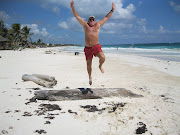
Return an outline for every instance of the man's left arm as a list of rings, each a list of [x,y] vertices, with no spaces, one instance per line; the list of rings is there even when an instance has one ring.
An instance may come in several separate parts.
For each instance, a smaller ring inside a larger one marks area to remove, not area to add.
[[[98,22],[96,23],[100,23],[99,24],[101,27],[112,15],[115,9],[115,5],[116,4],[112,3],[112,8],[110,12],[104,17],[106,18],[104,18]]]

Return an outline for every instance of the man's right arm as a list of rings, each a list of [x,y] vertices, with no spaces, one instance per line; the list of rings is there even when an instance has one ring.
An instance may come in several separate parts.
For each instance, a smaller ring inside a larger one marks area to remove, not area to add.
[[[80,24],[83,26],[85,25],[86,21],[82,19],[76,11],[74,7],[74,1],[72,0],[71,3],[71,5],[72,11],[74,15]]]

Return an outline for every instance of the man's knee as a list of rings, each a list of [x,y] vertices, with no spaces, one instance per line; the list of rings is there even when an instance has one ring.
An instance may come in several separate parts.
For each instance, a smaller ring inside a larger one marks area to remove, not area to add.
[[[91,61],[87,61],[87,66],[88,68],[91,67],[92,63]]]
[[[91,64],[87,64],[87,67],[88,69],[91,68]]]
[[[100,58],[101,61],[105,61],[105,55],[102,55]]]
[[[105,61],[105,54],[104,56],[103,52],[100,52],[97,56],[99,57],[100,61]]]

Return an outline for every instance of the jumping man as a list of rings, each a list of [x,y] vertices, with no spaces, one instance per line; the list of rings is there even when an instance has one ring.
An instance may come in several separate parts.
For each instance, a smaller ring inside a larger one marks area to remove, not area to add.
[[[87,66],[87,70],[89,77],[89,84],[92,85],[92,78],[91,74],[92,70],[92,62],[93,54],[96,58],[96,55],[99,59],[99,68],[102,73],[104,73],[104,68],[103,70],[102,66],[105,61],[105,57],[101,49],[101,45],[99,43],[99,34],[100,28],[111,16],[115,9],[115,5],[116,4],[112,3],[112,8],[110,12],[101,20],[96,23],[95,22],[95,18],[94,16],[90,16],[88,20],[88,23],[80,17],[78,13],[76,11],[74,7],[74,1],[72,0],[71,3],[71,5],[72,11],[74,15],[80,24],[83,26],[85,34],[85,46],[84,50],[86,58]]]

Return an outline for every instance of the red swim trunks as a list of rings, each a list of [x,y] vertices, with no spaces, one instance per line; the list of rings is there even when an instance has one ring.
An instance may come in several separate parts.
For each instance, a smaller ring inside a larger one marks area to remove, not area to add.
[[[91,47],[87,47],[85,46],[84,50],[86,58],[86,60],[91,59],[92,59],[94,54],[95,58],[99,52],[102,52],[101,46],[102,45],[98,44],[95,46]]]

